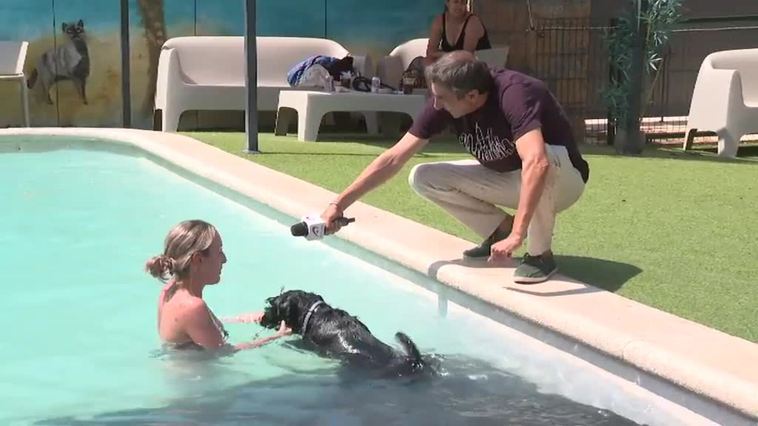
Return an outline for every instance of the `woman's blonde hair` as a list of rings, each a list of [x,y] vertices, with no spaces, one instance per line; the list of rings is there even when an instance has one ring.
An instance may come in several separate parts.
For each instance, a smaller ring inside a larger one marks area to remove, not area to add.
[[[189,267],[192,256],[199,252],[205,254],[211,245],[218,232],[214,226],[202,220],[188,220],[180,223],[170,230],[164,241],[164,251],[162,255],[152,257],[145,263],[145,270],[155,277],[165,282],[172,277],[181,279],[186,278],[189,273]]]

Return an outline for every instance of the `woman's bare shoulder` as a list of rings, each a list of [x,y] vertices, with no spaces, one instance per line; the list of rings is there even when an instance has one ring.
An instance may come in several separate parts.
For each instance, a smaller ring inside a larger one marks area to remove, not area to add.
[[[442,24],[443,16],[441,15],[436,15],[431,24],[432,28],[441,28]]]
[[[472,24],[479,27],[484,28],[484,26],[483,22],[479,16],[471,12],[469,20],[469,25]]]

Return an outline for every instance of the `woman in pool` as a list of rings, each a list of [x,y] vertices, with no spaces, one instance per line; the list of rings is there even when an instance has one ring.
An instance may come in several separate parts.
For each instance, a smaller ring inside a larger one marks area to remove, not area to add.
[[[220,235],[214,226],[201,220],[189,220],[176,225],[167,235],[163,254],[153,257],[146,262],[145,270],[165,283],[158,300],[158,330],[161,340],[177,349],[216,349],[224,347],[240,350],[258,347],[278,338],[290,334],[291,330],[282,325],[275,335],[248,342],[232,345],[226,342],[228,335],[221,322],[206,304],[202,297],[204,286],[218,284],[223,265],[227,260],[222,247],[222,241]],[[245,314],[229,320],[237,322],[259,322],[263,313]]]

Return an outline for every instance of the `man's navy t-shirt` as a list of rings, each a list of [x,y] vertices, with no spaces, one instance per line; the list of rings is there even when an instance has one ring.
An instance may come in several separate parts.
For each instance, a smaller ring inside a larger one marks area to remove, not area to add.
[[[512,70],[503,69],[493,71],[494,85],[483,107],[458,119],[453,118],[446,110],[436,110],[431,97],[422,111],[416,118],[409,132],[419,138],[428,139],[452,124],[460,142],[483,166],[499,172],[505,172],[521,169],[521,159],[516,150],[515,141],[529,131],[540,128],[546,144],[564,146],[567,150],[572,164],[580,173],[586,183],[589,176],[589,167],[586,161],[582,158],[575,142],[567,116],[558,102],[542,81]]]

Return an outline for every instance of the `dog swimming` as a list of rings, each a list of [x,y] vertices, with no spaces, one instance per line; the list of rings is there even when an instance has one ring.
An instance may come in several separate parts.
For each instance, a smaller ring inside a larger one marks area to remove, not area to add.
[[[408,336],[401,332],[394,334],[402,348],[401,352],[377,339],[370,331],[368,327],[355,317],[343,310],[334,308],[327,304],[320,295],[299,290],[291,290],[267,299],[263,317],[260,324],[267,328],[277,328],[282,320],[296,334],[301,336],[304,347],[322,356],[339,360],[348,366],[374,372],[383,377],[398,376],[402,377],[413,376],[423,373],[434,373],[433,358],[422,356],[414,343]]]

